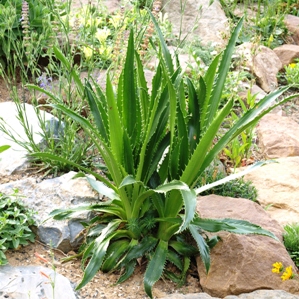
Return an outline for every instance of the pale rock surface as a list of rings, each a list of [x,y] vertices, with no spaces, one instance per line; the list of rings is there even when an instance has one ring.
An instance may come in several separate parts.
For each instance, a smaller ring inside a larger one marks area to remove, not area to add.
[[[282,64],[282,67],[286,66],[291,63],[294,62],[295,59],[299,58],[299,45],[285,44],[273,49],[273,50],[279,58]]]
[[[50,278],[54,283],[54,298],[72,299],[76,299],[76,296],[71,285],[69,280],[65,277],[58,273],[56,273],[51,269],[40,266],[26,266],[22,267],[0,266],[0,299],[31,299],[52,298],[53,290],[50,282]],[[50,277],[48,278],[42,275],[41,271]]]
[[[261,289],[280,289],[295,294],[299,294],[299,282],[296,280],[290,280],[282,282],[280,275],[272,273],[272,264],[279,261],[287,266],[291,265],[295,269],[294,263],[292,261],[282,242],[280,242],[269,237],[256,235],[240,235],[224,232],[218,233],[222,240],[211,250],[211,266],[208,276],[206,273],[204,267],[200,258],[197,259],[200,284],[204,292],[210,295],[222,298],[229,295],[238,295],[242,293],[246,293]],[[282,240],[282,227],[266,213],[261,206],[247,199],[225,197],[213,195],[199,197],[197,204],[197,211],[202,218],[229,218],[245,220],[249,221],[269,230]]]
[[[298,295],[294,295],[289,293],[282,290],[258,290],[253,292],[239,295],[237,296],[233,295],[229,295],[223,298],[224,299],[298,299],[299,297]],[[173,294],[169,296],[161,298],[162,299],[221,299],[217,297],[212,297],[205,293],[197,293],[195,294],[185,294],[187,295],[179,294]]]
[[[75,12],[75,11],[79,9],[83,6],[85,6],[89,4],[96,6],[99,5],[99,1],[97,0],[73,0],[71,3],[71,11]],[[120,0],[104,0],[102,5],[106,6],[109,12],[113,13],[118,10],[119,10],[122,4]]]
[[[250,293],[242,294],[238,296],[231,295],[227,296],[224,298],[222,299],[257,299],[298,299],[299,297],[298,295],[291,294],[282,290],[258,290]]]
[[[293,156],[299,156],[299,124],[290,118],[283,116],[275,114],[268,114],[261,119],[257,127],[258,143],[259,148],[260,148],[265,156],[270,159],[275,158]]]
[[[258,85],[267,93],[276,89],[278,85],[277,77],[278,71],[282,68],[282,64],[280,60],[273,50],[261,45],[257,47],[252,43],[246,42],[236,48],[236,56],[242,64],[242,66],[249,70],[256,78]]]
[[[21,180],[0,185],[0,192],[7,194],[11,194],[13,189],[17,188],[20,194],[25,195],[21,199],[26,204],[37,212],[36,218],[38,225],[36,232],[39,239],[44,243],[48,244],[65,252],[68,252],[73,249],[78,247],[83,240],[77,236],[83,228],[80,221],[88,219],[89,215],[85,213],[75,218],[68,221],[57,221],[49,218],[49,214],[52,210],[76,207],[80,205],[94,203],[99,200],[99,196],[90,186],[85,177],[73,179],[75,172],[70,172],[60,177],[52,179],[48,179],[38,182],[33,178],[28,178]]]
[[[291,43],[298,45],[299,45],[299,17],[291,15],[286,15],[284,19],[285,24],[290,34]]]
[[[167,13],[169,19],[173,27],[173,33],[178,37],[181,29],[181,40],[187,36],[188,41],[189,40],[199,39],[203,45],[207,45],[211,43],[216,46],[223,47],[227,42],[230,32],[228,20],[218,0],[215,0],[213,4],[209,6],[209,1],[203,0],[194,0],[184,1],[185,4],[184,9],[184,14],[182,22],[182,28],[180,28],[180,21],[182,13],[181,8],[182,0],[171,0],[173,1],[162,0],[163,13]]]
[[[15,171],[25,166],[25,165],[28,160],[26,157],[27,151],[22,147],[9,138],[10,137],[0,130],[0,145],[11,145],[11,148],[2,153],[0,159],[0,175],[9,175]],[[28,142],[28,138],[23,127],[20,122],[18,118],[18,112],[16,106],[13,102],[2,102],[0,105],[0,121],[7,130],[13,133],[14,137],[18,140],[24,141]],[[29,129],[32,130],[34,142],[37,144],[42,141],[41,130],[39,123],[38,118],[34,110],[33,106],[25,103],[23,107],[24,107],[25,114],[29,123]],[[53,118],[53,116],[46,112],[42,111],[41,114],[45,120],[49,120]]]
[[[111,13],[113,13],[118,10],[119,10],[122,4],[121,2],[123,1],[120,0],[104,0],[103,2],[104,4]]]
[[[209,295],[205,293],[197,293],[189,294],[183,295],[185,294],[180,294],[174,293],[176,294],[172,294],[166,297],[160,298],[161,299],[219,299],[221,298],[212,297]]]
[[[190,73],[190,72],[192,68],[194,69],[198,68],[198,66],[194,58],[190,55],[186,53],[182,52],[182,49],[169,46],[168,48],[171,55],[172,55],[173,61],[175,61],[175,58],[177,54],[178,56],[178,60],[183,72]],[[151,70],[155,70],[158,65],[159,61],[157,57],[153,56],[149,62],[147,62],[146,67]],[[176,67],[178,66],[173,66]]]
[[[279,158],[274,161],[278,163],[269,163],[246,175],[244,180],[250,180],[257,189],[258,191],[258,200],[263,207],[266,208],[267,214],[280,223],[281,227],[287,224],[298,222],[299,216],[299,157],[288,157],[284,158]]]

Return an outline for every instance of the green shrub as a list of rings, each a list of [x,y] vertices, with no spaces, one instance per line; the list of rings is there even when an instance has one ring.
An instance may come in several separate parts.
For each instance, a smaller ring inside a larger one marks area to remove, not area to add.
[[[298,268],[299,264],[299,223],[295,223],[284,226],[284,232],[283,236],[284,244],[292,259]]]
[[[20,196],[16,189],[12,195],[5,195],[0,192],[0,265],[6,264],[7,262],[4,252],[8,249],[15,249],[22,245],[27,245],[29,241],[34,242],[34,234],[31,229],[31,226],[35,225],[34,212],[26,207],[19,198]]]
[[[201,193],[202,196],[212,194],[237,198],[243,198],[251,200],[257,203],[257,190],[254,185],[250,181],[246,181],[242,178],[238,178],[240,179],[233,180],[221,185],[217,186],[206,191]],[[212,169],[208,169],[202,177],[200,181],[201,185],[209,184],[224,178],[227,176],[223,172]]]
[[[107,201],[102,201],[92,205],[78,207],[71,210],[55,210],[50,214],[56,219],[65,219],[84,211],[94,211],[95,217],[86,226],[87,247],[82,254],[82,262],[85,267],[83,279],[76,289],[82,288],[92,279],[98,270],[108,272],[122,270],[118,283],[131,277],[139,258],[145,258],[148,262],[144,277],[144,288],[148,296],[152,298],[152,286],[163,275],[183,284],[190,264],[190,257],[199,253],[207,272],[210,267],[210,248],[217,243],[218,237],[209,239],[204,232],[216,232],[224,230],[236,233],[249,233],[260,234],[276,238],[272,233],[246,221],[231,219],[201,219],[196,212],[196,197],[203,191],[244,174],[240,173],[211,184],[196,188],[201,176],[227,144],[264,115],[291,97],[283,99],[280,97],[288,88],[278,90],[268,95],[236,121],[223,135],[219,136],[219,128],[233,107],[233,99],[227,101],[224,106],[220,107],[224,85],[230,65],[235,43],[243,21],[238,24],[224,52],[215,57],[204,76],[199,79],[198,88],[190,78],[185,80],[179,66],[175,66],[157,23],[152,16],[160,41],[157,55],[160,61],[153,79],[151,93],[149,93],[140,56],[135,49],[133,29],[130,34],[125,62],[117,85],[113,86],[108,72],[105,92],[94,80],[82,82],[72,64],[58,49],[54,48],[55,55],[68,70],[78,89],[87,99],[93,119],[87,119],[63,104],[53,104],[52,107],[60,111],[80,124],[93,141],[105,164],[107,170],[100,174],[55,155],[43,153],[35,153],[30,156],[51,159],[75,165],[81,170],[95,177],[86,176],[92,187],[107,198]],[[61,103],[58,95],[34,85],[27,86],[47,94],[54,103]],[[167,269],[169,262],[179,269],[177,275]],[[190,245],[189,240],[192,236],[196,247]],[[249,171],[263,163],[250,167]]]

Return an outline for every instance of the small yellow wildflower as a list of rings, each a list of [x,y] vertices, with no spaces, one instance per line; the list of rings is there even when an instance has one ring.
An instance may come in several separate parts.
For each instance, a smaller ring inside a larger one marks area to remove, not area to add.
[[[281,262],[276,262],[271,266],[273,267],[272,272],[275,273],[279,273],[283,270],[283,266]]]
[[[290,68],[295,68],[296,67],[296,63],[292,63],[290,64],[289,65]]]
[[[89,47],[83,47],[83,49],[82,49],[86,59],[90,59],[91,58],[93,54],[93,50]]]
[[[106,27],[102,29],[98,29],[95,35],[95,36],[99,41],[101,43],[105,43],[105,42],[110,34],[111,34],[111,31]]]
[[[110,59],[112,52],[112,47],[110,46],[104,46],[102,44],[98,50],[99,54],[103,56],[107,59]]]
[[[101,19],[97,18],[93,18],[89,17],[91,18],[86,19],[88,18],[85,19],[85,26],[88,27],[99,27],[97,26],[101,23]]]
[[[292,269],[292,266],[290,266],[286,268],[284,273],[283,273],[281,277],[282,281],[289,280],[287,279],[292,279],[294,276]]]
[[[113,15],[110,20],[110,21],[112,25],[115,29],[119,27],[121,23],[122,19],[122,16],[119,14],[115,15]]]

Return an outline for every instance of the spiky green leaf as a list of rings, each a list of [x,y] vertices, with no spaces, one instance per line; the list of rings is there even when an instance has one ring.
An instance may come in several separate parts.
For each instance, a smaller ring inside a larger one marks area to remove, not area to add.
[[[168,248],[168,242],[161,240],[160,240],[152,257],[149,263],[144,276],[144,288],[146,293],[151,299],[153,298],[152,293],[152,288],[155,283],[159,280],[162,275],[165,265],[167,256]]]
[[[192,224],[190,224],[189,227],[190,232],[192,236],[196,242],[197,245],[200,253],[200,256],[202,260],[206,270],[206,272],[208,272],[210,268],[210,254],[209,247],[204,239],[198,230],[198,227]]]

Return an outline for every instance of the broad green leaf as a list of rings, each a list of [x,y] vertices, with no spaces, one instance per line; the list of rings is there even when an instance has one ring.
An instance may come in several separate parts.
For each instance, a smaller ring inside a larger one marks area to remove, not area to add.
[[[87,266],[84,271],[84,274],[82,280],[75,289],[78,290],[85,286],[95,275],[99,270],[102,264],[104,258],[106,254],[107,249],[109,245],[110,240],[109,238],[101,242],[96,241],[94,247],[94,251],[90,260]]]
[[[119,186],[119,188],[122,188],[126,186],[135,184],[139,184],[143,185],[143,182],[135,180],[133,176],[131,175],[129,175],[125,177]]]
[[[124,127],[121,121],[120,114],[115,96],[109,74],[107,74],[106,83],[106,94],[108,110],[109,128],[110,146],[110,150],[113,154],[115,159],[119,164],[123,164],[123,133]],[[117,185],[121,182],[115,182]]]
[[[2,145],[4,146],[0,146],[0,153],[1,153],[10,148],[12,146],[6,145]]]
[[[187,78],[188,92],[188,108],[189,112],[188,127],[187,126],[188,132],[188,141],[190,153],[192,154],[199,140],[201,134],[200,133],[201,126],[200,121],[200,108],[201,110],[199,99],[196,92],[195,88],[191,80]],[[205,85],[201,86],[200,93],[202,93],[205,97]]]
[[[102,140],[108,143],[108,127],[107,112],[104,108],[99,101],[95,101],[95,96],[93,92],[92,88],[89,82],[87,81],[86,80],[85,87],[85,94],[88,101],[88,103],[94,118],[95,124],[102,138]]]
[[[108,224],[106,228],[103,229],[101,234],[94,242],[92,246],[92,255],[84,271],[84,274],[82,280],[76,288],[78,290],[85,286],[95,275],[98,271],[102,265],[105,256],[111,239],[113,237],[112,233],[116,230],[121,222],[120,220],[114,220]],[[83,255],[83,259],[86,259],[89,255],[91,251],[91,247]]]
[[[231,229],[227,229],[226,231],[238,234],[255,234],[267,236],[272,238],[280,242],[280,240],[271,232],[267,230],[263,229],[258,225],[252,223],[248,221],[242,220],[230,219],[226,218],[222,220],[225,222],[230,226],[232,227]]]
[[[71,66],[69,61],[65,56],[60,49],[55,46],[53,46],[53,51],[57,59],[64,64],[64,65],[67,69],[69,71],[71,70]]]
[[[205,240],[198,231],[198,227],[192,224],[190,224],[189,227],[190,232],[192,236],[196,242],[200,253],[200,256],[202,260],[205,267],[207,273],[209,272],[210,266],[210,255],[209,248]]]
[[[117,282],[117,283],[121,283],[127,280],[133,273],[136,265],[136,261],[134,260],[131,261],[124,266],[125,271],[124,272],[120,277]]]
[[[139,101],[140,109],[141,121],[142,127],[145,127],[148,119],[149,108],[148,110],[149,104],[149,100],[150,100],[148,92],[147,82],[145,78],[145,75],[143,67],[142,62],[139,55],[135,52],[135,56],[137,71],[137,77],[139,89]]]
[[[151,299],[153,298],[152,293],[152,287],[160,278],[163,272],[165,266],[168,249],[168,242],[166,242],[162,240],[160,240],[150,261],[146,270],[144,277],[144,288],[146,293]]]
[[[231,59],[240,30],[241,30],[244,18],[241,18],[234,30],[231,36],[228,44],[225,49],[217,72],[217,76],[216,80],[211,96],[209,103],[207,119],[207,126],[211,123],[215,116],[218,110],[220,101],[222,97],[222,94],[224,86],[231,63]]]
[[[104,261],[100,269],[104,272],[108,272],[112,270],[117,264],[120,258],[125,254],[127,250],[129,245],[129,241],[126,239],[122,239],[120,240],[114,241],[109,247]]]
[[[167,256],[167,260],[173,264],[180,270],[182,271],[183,269],[183,264],[180,256],[175,252],[171,250],[168,250]]]
[[[184,182],[191,186],[197,180],[200,173],[199,172],[207,154],[208,153],[216,135],[224,119],[230,111],[233,105],[233,101],[231,99],[221,110],[207,129],[197,145],[187,165],[186,166],[180,179]]]
[[[202,76],[199,81],[200,85],[199,93],[200,100],[201,121],[200,119],[201,124],[200,127],[203,132],[207,129],[208,125],[208,119],[211,94],[213,89],[213,85],[215,84],[215,77],[221,54],[218,54],[213,60],[208,69],[203,79]]]
[[[173,190],[183,190],[188,191],[190,190],[188,185],[181,181],[175,180],[172,181],[168,183],[163,184],[157,187],[154,191],[157,193],[166,193]]]
[[[105,196],[111,199],[119,199],[119,195],[115,192],[115,190],[108,187],[102,182],[96,180],[88,176],[86,176],[87,181],[90,183],[91,187],[95,190],[100,194]]]
[[[135,67],[134,66],[134,40],[133,31],[131,30],[129,38],[127,50],[127,54],[123,71],[123,90],[117,92],[121,92],[122,106],[122,116],[123,120],[122,122],[125,128],[133,147],[138,142],[137,138],[139,138],[141,125],[140,120],[140,108],[138,102],[138,98],[136,94],[136,88],[134,72]]]
[[[196,212],[196,205],[197,201],[196,194],[194,190],[190,190],[186,191],[187,190],[181,190],[181,194],[183,199],[184,204],[184,208],[185,212],[183,214],[183,221],[179,229],[178,234],[186,229],[187,229],[190,223],[193,219]]]
[[[190,257],[196,255],[198,252],[197,248],[188,242],[181,240],[170,240],[169,243],[169,247],[172,247],[176,252],[182,256],[188,256]]]
[[[139,243],[134,246],[131,247],[128,252],[124,259],[121,262],[120,267],[124,267],[125,265],[131,261],[141,257],[145,255],[145,253],[150,252],[156,245],[158,241],[157,239],[149,235],[150,236],[144,236],[144,237]]]
[[[202,231],[213,232],[213,233],[225,230],[233,229],[234,228],[221,219],[212,219],[196,217],[192,222],[193,227],[197,227],[197,229]]]
[[[152,20],[152,21],[154,24],[156,31],[157,32],[160,44],[162,53],[162,55],[164,59],[169,73],[172,74],[174,73],[174,70],[172,58],[168,48],[165,41],[164,37],[160,28],[155,18],[150,11],[148,11]]]

